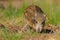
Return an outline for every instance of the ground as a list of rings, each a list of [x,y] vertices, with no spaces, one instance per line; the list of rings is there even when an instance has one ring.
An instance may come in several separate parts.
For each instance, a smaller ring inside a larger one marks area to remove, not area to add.
[[[2,2],[4,4],[5,7],[3,7],[0,5],[1,7],[0,7],[0,40],[60,40],[60,3],[59,0],[32,0],[30,1],[30,0],[21,0],[20,4],[19,4],[19,1],[18,2],[17,1],[13,2],[13,6],[11,5],[9,7],[7,5],[9,4],[5,3],[6,1],[5,2]],[[47,18],[46,18],[46,28],[45,29],[47,28],[47,29],[50,29],[55,32],[54,33],[50,33],[48,34],[48,33],[37,33],[37,32],[32,31],[31,29],[24,29],[23,31],[22,28],[24,28],[25,25],[26,24],[26,21],[23,14],[25,9],[28,5],[31,5],[34,4],[34,5],[37,5],[42,8],[41,8],[47,16]],[[0,3],[1,3],[1,0]],[[19,7],[21,7],[19,8]],[[52,27],[52,29],[51,28]],[[9,1],[10,2],[10,1]],[[29,3],[29,4],[28,3]],[[6,5],[5,4],[6,4]],[[15,4],[16,4],[16,5]],[[18,5],[17,4],[18,4]],[[17,5],[17,6],[16,5]]]

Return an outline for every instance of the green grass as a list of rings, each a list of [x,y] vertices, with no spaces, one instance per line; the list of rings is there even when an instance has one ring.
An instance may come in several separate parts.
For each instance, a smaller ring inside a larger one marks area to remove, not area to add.
[[[4,21],[4,20],[7,20],[9,23],[11,23],[11,24],[20,25],[20,26],[24,24],[24,22],[23,22],[21,17],[23,17],[23,13],[24,13],[25,8],[29,5],[34,4],[34,5],[36,4],[36,5],[40,6],[41,8],[47,16],[47,20],[46,21],[49,21],[45,24],[50,23],[55,25],[60,24],[60,8],[59,9],[60,5],[57,4],[56,1],[53,1],[51,4],[50,2],[47,2],[47,0],[37,0],[37,1],[36,0],[31,1],[31,3],[28,4],[28,3],[25,2],[24,0],[22,7],[18,9],[16,9],[11,4],[8,9],[5,10],[1,8],[0,10],[0,12],[2,12],[2,13],[0,13],[0,14],[2,14],[2,16],[0,15],[0,23],[3,23],[4,24],[4,22],[6,22],[6,21]],[[6,29],[3,29],[2,35],[4,37],[5,40],[19,40],[24,37],[24,34],[23,33],[19,34],[18,32],[17,34],[10,34]],[[29,32],[29,35],[36,36],[37,34],[36,32]],[[36,1],[35,3],[34,1]],[[4,20],[3,19],[4,19]],[[24,20],[24,19],[23,19]]]
[[[0,12],[3,12],[1,14],[3,14],[0,18],[1,18],[1,21],[3,21],[1,23],[4,21],[5,23],[7,20],[9,24],[18,24],[19,23],[21,24],[22,22],[21,22],[21,17],[23,17],[23,14],[26,7],[27,5],[25,2],[23,3],[22,7],[18,9],[14,8],[11,4],[11,2],[9,8],[5,10],[2,9],[0,9]],[[6,20],[5,22],[4,20]],[[23,18],[22,19],[23,20]],[[19,19],[19,20],[18,20]],[[17,20],[17,21],[16,20]],[[20,22],[21,22],[21,23]],[[3,23],[4,24],[4,23]]]
[[[48,22],[55,25],[60,24],[60,10],[59,12],[60,8],[59,9],[60,6],[59,4],[58,6],[58,1],[58,0],[57,1],[57,2],[55,1],[50,0],[52,1],[51,2],[47,0],[43,0],[39,1],[39,0],[36,2],[34,3],[36,4],[41,7],[41,8],[47,16],[48,20]]]
[[[23,15],[25,7],[26,8],[26,3],[24,2],[21,8],[18,9],[16,9],[10,4],[9,8],[5,10],[5,9],[2,9],[1,7],[0,12],[3,12],[1,14],[3,13],[3,16],[0,17],[1,19],[0,21],[2,21],[2,22],[0,22],[0,23],[3,23],[4,24],[4,22],[8,21],[10,23],[12,22],[12,26],[16,22],[16,24],[18,25],[19,22],[20,26],[23,25],[23,21],[22,20],[20,20],[20,17],[22,17],[22,15]],[[21,33],[21,34],[20,33],[13,34],[7,31],[7,29],[2,29],[2,34],[1,35],[4,38],[4,40],[19,40],[22,39],[24,37],[24,33]],[[18,20],[19,17],[19,20]],[[3,21],[6,20],[6,21]],[[5,19],[3,20],[3,19]],[[17,21],[16,20],[17,20]]]
[[[27,6],[32,4],[40,6],[41,8],[47,16],[48,22],[52,24],[56,24],[55,25],[60,23],[60,17],[59,19],[60,15],[60,10],[59,12],[60,8],[59,10],[60,5],[57,5],[59,4],[55,2],[57,1],[53,1],[50,3],[49,1],[45,0],[41,1],[43,0],[38,1],[40,0],[32,0],[34,1],[30,1],[32,2],[28,4],[28,3],[24,1],[22,7],[18,9],[13,8],[13,6],[11,4],[7,10],[0,9],[1,12],[3,12],[3,16],[1,17],[0,18],[5,18],[11,22],[11,21],[15,21],[16,19],[21,17],[23,15],[24,11]],[[18,21],[19,21],[19,20],[18,19]]]
[[[1,35],[0,33],[0,37],[3,37],[4,40],[20,40],[27,36],[29,37],[33,37],[37,35],[40,35],[36,32],[34,32],[31,30],[26,34],[23,32],[19,33],[11,32],[13,33],[9,32],[10,31],[6,28],[1,28],[0,30],[2,30]]]
[[[24,34],[22,33],[18,33],[14,34],[9,32],[8,29],[2,29],[2,34],[1,35],[4,39],[5,40],[19,40],[23,38],[24,36]]]

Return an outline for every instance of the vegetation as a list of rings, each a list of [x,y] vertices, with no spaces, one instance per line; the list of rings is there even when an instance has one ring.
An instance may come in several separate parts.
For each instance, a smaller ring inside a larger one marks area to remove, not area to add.
[[[46,20],[46,24],[51,23],[49,24],[54,24],[55,25],[60,24],[60,10],[59,12],[60,8],[60,5],[58,4],[60,4],[58,0],[57,1],[57,2],[53,0],[54,1],[50,0],[49,1],[47,0],[31,0],[29,4],[27,3],[29,2],[23,1],[23,3],[22,7],[18,9],[14,8],[10,3],[10,5],[8,9],[5,9],[0,7],[0,23],[6,26],[7,26],[7,22],[9,25],[14,25],[23,26],[24,24],[24,20],[25,22],[23,14],[25,9],[27,6],[32,4],[40,6],[41,8],[47,16]],[[4,40],[19,40],[23,38],[24,38],[25,34],[23,33],[18,33],[14,34],[9,32],[8,29],[4,28],[6,29],[3,28],[1,29],[0,30],[2,30],[2,31],[0,35],[1,38],[2,36]],[[28,34],[28,35],[32,36],[30,35],[34,36],[38,35],[38,33],[30,31]]]

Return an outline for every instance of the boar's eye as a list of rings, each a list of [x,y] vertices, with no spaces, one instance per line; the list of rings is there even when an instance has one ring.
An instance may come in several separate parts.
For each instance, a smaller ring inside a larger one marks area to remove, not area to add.
[[[43,27],[45,26],[45,19],[42,23]]]
[[[38,23],[35,19],[33,20],[35,24]]]

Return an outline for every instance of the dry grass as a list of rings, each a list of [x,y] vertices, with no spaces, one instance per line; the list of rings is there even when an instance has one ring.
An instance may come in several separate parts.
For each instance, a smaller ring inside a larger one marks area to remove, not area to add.
[[[28,0],[26,1],[26,0],[23,0],[19,3],[19,2],[17,2],[16,1],[13,3],[13,6],[17,6],[15,8],[10,5],[10,7],[7,8],[6,5],[8,5],[7,3],[4,2],[5,3],[4,5],[5,5],[6,8],[8,9],[3,9],[2,7],[0,10],[1,13],[0,13],[0,23],[3,24],[5,27],[8,27],[8,26],[10,27],[10,26],[12,27],[13,26],[14,28],[8,29],[8,28],[0,28],[0,31],[1,33],[0,33],[0,40],[60,40],[60,34],[40,34],[32,31],[32,30],[28,30],[27,32],[25,31],[25,35],[24,32],[22,32],[20,33],[20,29],[19,29],[20,26],[21,28],[25,25],[26,22],[26,20],[24,19],[24,17],[23,17],[23,13],[25,9],[29,5],[31,5],[31,4],[37,5],[42,8],[42,10],[44,11],[44,13],[46,13],[47,16],[47,21],[46,21],[47,26],[50,23],[50,24],[53,24],[56,25],[60,23],[60,11],[59,11],[60,10],[60,1],[59,0]],[[60,32],[60,30],[58,26],[56,29],[55,28],[53,28],[55,32],[56,31],[56,33],[58,32]],[[20,6],[21,8],[18,7],[18,6]],[[17,7],[19,8],[16,10]],[[18,32],[15,31],[18,30]],[[20,3],[22,3],[21,5]],[[19,4],[19,5],[17,5],[17,4]],[[56,31],[57,29],[58,31]],[[50,26],[53,27],[53,26]],[[1,3],[1,1],[0,2]],[[16,3],[18,3],[16,4]],[[5,4],[7,4],[5,5]],[[9,31],[9,30],[11,30]],[[16,4],[16,5],[15,4]],[[17,12],[16,11],[17,11]],[[1,27],[1,26],[0,26]],[[58,30],[59,29],[59,30]]]

